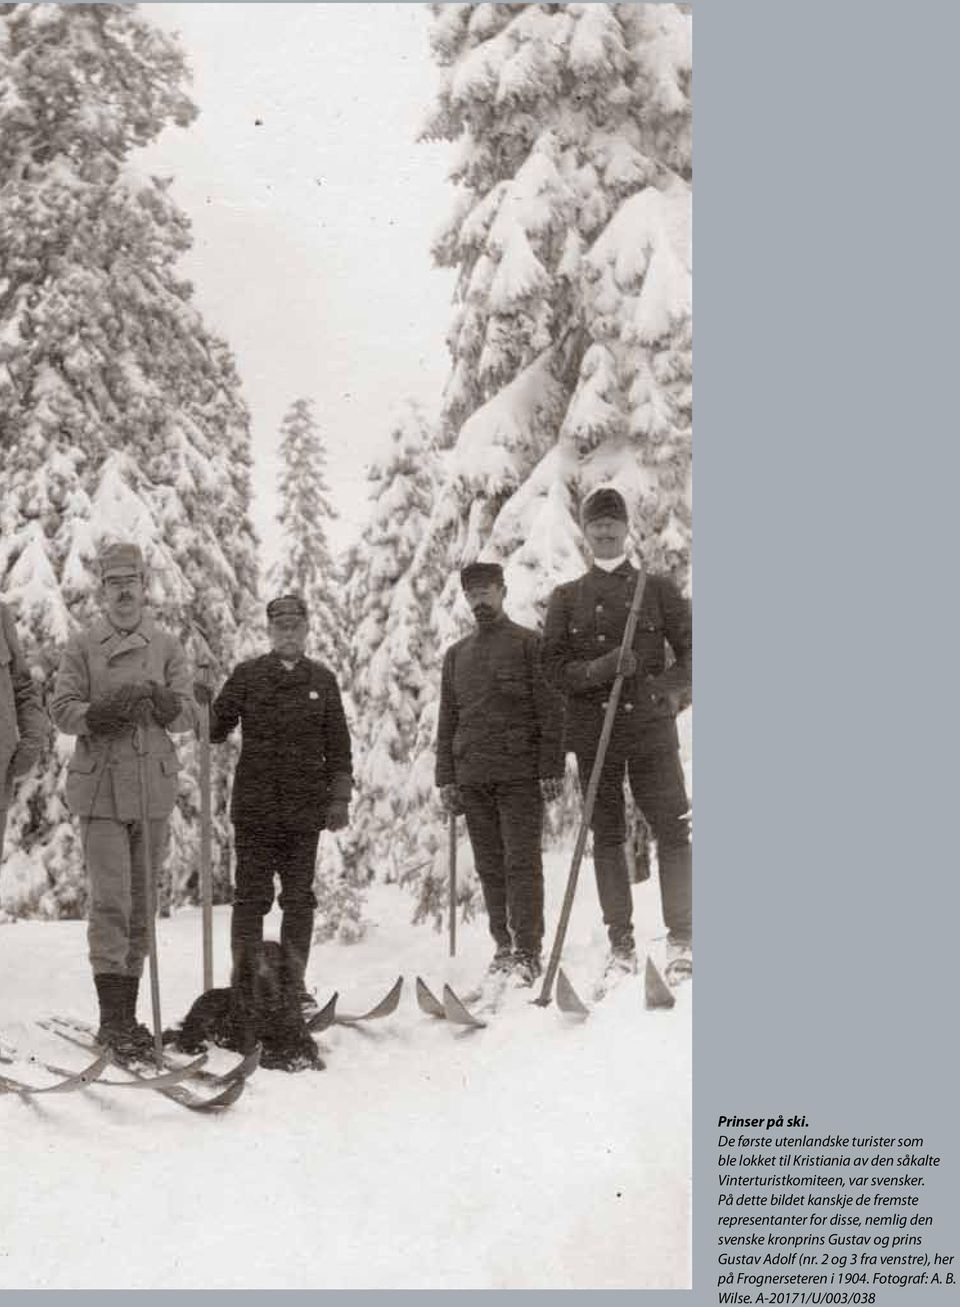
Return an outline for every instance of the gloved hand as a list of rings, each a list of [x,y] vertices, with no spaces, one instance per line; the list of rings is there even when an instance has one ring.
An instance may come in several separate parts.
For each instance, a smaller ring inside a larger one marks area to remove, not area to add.
[[[347,827],[349,822],[349,808],[347,802],[340,800],[332,800],[328,806],[326,820],[326,828],[333,832],[341,830]]]
[[[599,685],[612,681],[616,675],[620,653],[620,649],[614,649],[598,658],[591,660],[588,665],[587,673],[589,680]],[[631,648],[624,652],[623,663],[623,676],[633,676],[636,672],[638,664],[636,654]]]
[[[33,767],[39,758],[39,751],[33,747],[27,745],[21,740],[16,747],[9,765],[9,775],[11,780],[26,775]]]
[[[553,802],[560,798],[563,792],[564,785],[564,781],[562,777],[553,777],[549,778],[541,778],[540,783],[540,789],[542,797],[545,802]]]
[[[214,692],[213,687],[210,683],[200,680],[195,680],[193,684],[193,697],[198,704],[211,704],[214,697]]]
[[[135,723],[139,704],[146,700],[149,706],[150,688],[146,683],[127,683],[91,702],[87,710],[86,721],[88,729],[92,734],[113,735],[120,733],[127,727]]]
[[[448,784],[440,787],[439,798],[442,809],[449,816],[457,816],[463,813],[462,797],[459,788],[456,784]]]
[[[156,718],[152,695],[147,693],[133,701],[129,709],[128,720],[131,725],[146,727],[150,725]]]
[[[645,696],[658,707],[667,706],[675,716],[678,709],[678,705],[674,695],[668,689],[658,686],[655,678],[646,678],[639,683],[638,693]]]
[[[159,726],[166,727],[177,716],[180,710],[180,698],[173,690],[155,681],[150,681],[152,713]]]

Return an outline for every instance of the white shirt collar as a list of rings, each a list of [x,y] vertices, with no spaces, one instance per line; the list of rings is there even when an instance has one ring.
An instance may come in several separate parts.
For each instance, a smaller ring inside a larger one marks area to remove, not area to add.
[[[611,573],[624,563],[627,557],[625,553],[616,558],[610,559],[604,559],[594,558],[593,562],[595,566],[606,572]]]

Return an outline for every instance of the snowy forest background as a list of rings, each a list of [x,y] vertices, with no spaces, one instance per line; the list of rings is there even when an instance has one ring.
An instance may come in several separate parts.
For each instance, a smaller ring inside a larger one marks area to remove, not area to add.
[[[401,395],[368,475],[365,526],[345,550],[332,545],[337,496],[326,475],[330,442],[350,437],[323,428],[316,396],[292,394],[277,437],[280,548],[267,567],[251,516],[257,485],[249,411],[232,349],[202,317],[180,265],[191,244],[191,217],[172,201],[170,180],[138,170],[138,154],[170,126],[202,133],[203,121],[189,95],[188,53],[137,6],[2,4],[0,17],[0,597],[12,607],[26,654],[46,696],[68,631],[96,612],[95,553],[106,538],[137,539],[148,558],[152,609],[196,653],[203,634],[224,676],[237,660],[264,649],[263,603],[271,593],[296,588],[311,606],[314,655],[331,664],[344,691],[354,740],[356,787],[349,833],[320,841],[320,934],[351,940],[364,932],[364,888],[373,880],[407,883],[415,918],[437,921],[445,905],[445,835],[433,788],[433,743],[442,650],[471,626],[458,586],[458,567],[479,556],[504,563],[511,617],[539,627],[550,590],[585,568],[578,505],[595,484],[615,482],[630,505],[634,551],[649,567],[670,571],[689,591],[691,518],[691,6],[672,4],[492,4],[431,6],[430,51],[443,76],[437,100],[423,103],[422,139],[451,144],[450,209],[434,238],[409,254],[453,271],[455,289],[447,334],[449,377],[432,404]],[[71,741],[59,737],[17,792],[8,820],[0,903],[13,916],[82,916],[86,896],[78,841],[61,793]],[[166,909],[197,900],[199,799],[192,742],[180,739],[184,767],[163,894]],[[215,895],[229,898],[231,848],[226,806],[236,745],[214,751]],[[563,838],[578,813],[574,782],[551,818],[551,839]],[[460,893],[469,913],[474,893],[468,876]]]

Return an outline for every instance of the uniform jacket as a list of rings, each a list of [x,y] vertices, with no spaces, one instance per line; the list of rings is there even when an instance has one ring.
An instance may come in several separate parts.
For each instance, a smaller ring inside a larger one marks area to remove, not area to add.
[[[22,657],[10,611],[0,603],[0,812],[5,811],[9,803],[13,786],[12,765],[15,753],[26,764],[35,762],[48,734],[48,724],[42,709],[39,692]]]
[[[563,700],[543,679],[538,635],[503,616],[489,626],[481,626],[447,651],[443,662],[437,738],[436,784],[480,784],[510,780],[559,777],[563,776]]]
[[[554,590],[549,602],[543,637],[544,670],[551,682],[567,696],[567,747],[573,750],[589,749],[598,741],[613,677],[601,685],[591,679],[587,669],[590,661],[620,647],[639,572],[626,561],[610,574],[595,566],[583,576]],[[614,728],[615,736],[628,737],[652,721],[675,716],[679,705],[689,698],[692,680],[692,628],[690,606],[669,577],[648,574],[633,644],[638,661],[637,674],[624,680]],[[676,659],[667,669],[667,644]]]
[[[155,680],[175,691],[181,699],[181,711],[166,729],[152,721],[146,728],[146,775],[150,818],[164,818],[173,810],[177,795],[178,757],[167,730],[177,733],[195,730],[197,709],[192,697],[192,680],[185,653],[176,639],[146,615],[133,633],[118,632],[105,617],[69,639],[61,659],[50,709],[54,722],[61,732],[79,737],[68,770],[66,797],[69,808],[80,816],[105,817],[127,822],[141,819],[136,729],[132,726],[115,736],[92,735],[85,724],[88,704],[126,683]]]
[[[273,652],[239,664],[224,685],[211,710],[211,741],[221,743],[240,722],[242,726],[242,749],[233,784],[231,816],[235,824],[298,830],[323,829],[330,800],[349,800],[352,787],[351,743],[335,674],[322,663],[303,657],[288,671]]]

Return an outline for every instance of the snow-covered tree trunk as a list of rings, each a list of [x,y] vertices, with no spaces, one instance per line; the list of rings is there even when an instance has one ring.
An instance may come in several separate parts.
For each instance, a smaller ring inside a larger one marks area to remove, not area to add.
[[[249,521],[250,483],[249,419],[230,352],[204,325],[175,266],[190,243],[188,222],[169,197],[169,182],[137,174],[130,157],[171,123],[186,127],[197,112],[181,88],[187,74],[177,42],[151,28],[132,6],[0,5],[0,447],[3,453],[3,494],[0,509],[0,592],[15,612],[27,656],[48,684],[69,631],[97,612],[96,553],[106,539],[134,539],[147,557],[149,600],[156,617],[192,647],[197,622],[224,668],[233,662],[239,631],[253,613],[257,581],[254,537]],[[54,915],[84,910],[85,888],[77,836],[62,799],[63,771],[71,742],[61,739],[21,791],[10,817],[4,883],[17,897],[16,908]],[[172,825],[169,898],[177,903],[192,893],[197,867],[197,785],[192,743],[186,743],[183,787]],[[218,887],[227,882],[229,837],[224,804],[226,755],[219,754],[214,784]]]

